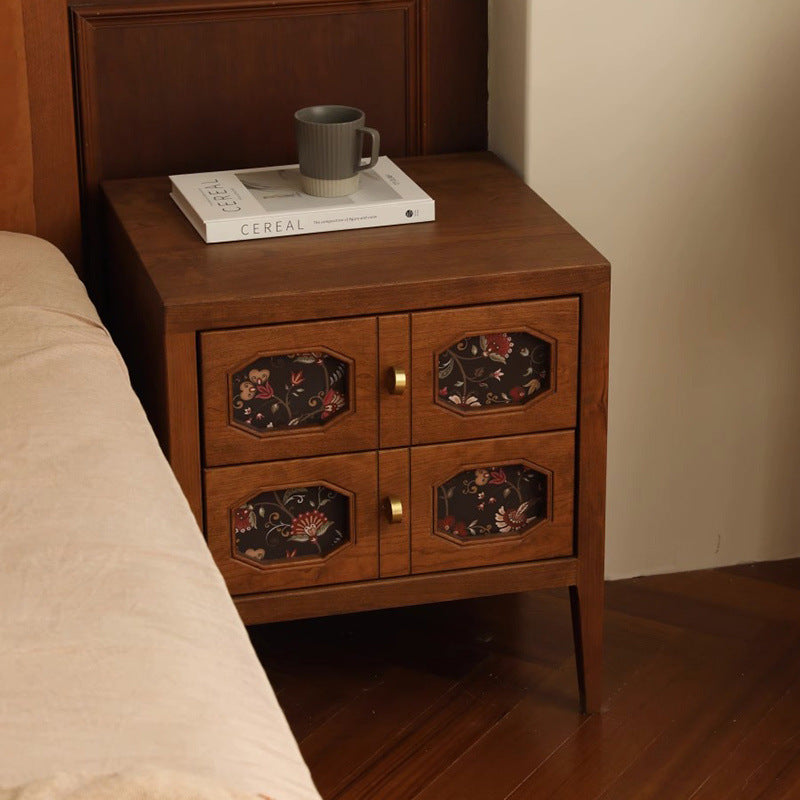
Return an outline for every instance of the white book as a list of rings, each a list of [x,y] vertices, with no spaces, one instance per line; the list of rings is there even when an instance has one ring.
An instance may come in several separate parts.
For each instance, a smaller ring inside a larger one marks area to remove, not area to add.
[[[381,156],[374,168],[361,172],[358,192],[345,197],[323,198],[307,195],[301,189],[298,165],[177,175],[171,176],[171,197],[206,242],[212,243],[296,235],[351,229],[427,222],[435,219],[435,201],[387,157]]]

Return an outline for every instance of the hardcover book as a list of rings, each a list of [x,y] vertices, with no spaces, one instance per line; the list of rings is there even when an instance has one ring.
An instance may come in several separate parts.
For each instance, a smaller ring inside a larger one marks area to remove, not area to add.
[[[301,189],[298,165],[189,174],[171,176],[171,197],[206,243],[214,243],[433,221],[435,217],[435,201],[388,158],[382,155],[374,168],[360,173],[360,185],[357,192],[346,197],[326,198],[307,195]]]

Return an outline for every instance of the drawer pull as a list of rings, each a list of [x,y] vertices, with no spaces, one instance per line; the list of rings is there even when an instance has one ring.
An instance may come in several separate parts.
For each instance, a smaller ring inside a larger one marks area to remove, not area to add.
[[[405,392],[407,385],[407,377],[405,369],[394,367],[389,370],[388,386],[390,394],[400,395]]]
[[[401,498],[394,496],[388,496],[385,501],[385,509],[388,521],[393,524],[402,522],[404,513]]]

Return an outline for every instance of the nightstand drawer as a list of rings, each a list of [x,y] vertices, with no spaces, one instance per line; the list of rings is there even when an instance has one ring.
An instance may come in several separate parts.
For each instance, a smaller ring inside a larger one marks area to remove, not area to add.
[[[201,368],[206,464],[212,466],[377,448],[377,321],[375,317],[201,333]]]
[[[363,453],[209,469],[205,471],[207,536],[209,547],[233,595],[300,587],[369,579],[378,577],[378,507],[377,452]]]
[[[412,368],[412,444],[529,433],[535,431],[574,427],[576,417],[579,316],[579,301],[576,297],[414,313],[411,318]]]
[[[411,561],[413,573],[419,573],[566,556],[573,554],[574,454],[574,432],[566,431],[470,442],[411,447]]]

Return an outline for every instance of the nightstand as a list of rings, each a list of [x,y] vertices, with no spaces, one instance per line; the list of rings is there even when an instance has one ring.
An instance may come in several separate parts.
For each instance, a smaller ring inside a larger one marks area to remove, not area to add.
[[[166,178],[115,181],[105,184],[109,320],[140,397],[246,624],[561,586],[570,586],[581,697],[588,711],[600,708],[601,676],[609,288],[609,265],[605,259],[493,155],[481,153],[399,160],[400,166],[437,201],[434,223],[211,245],[205,245],[169,198]]]

